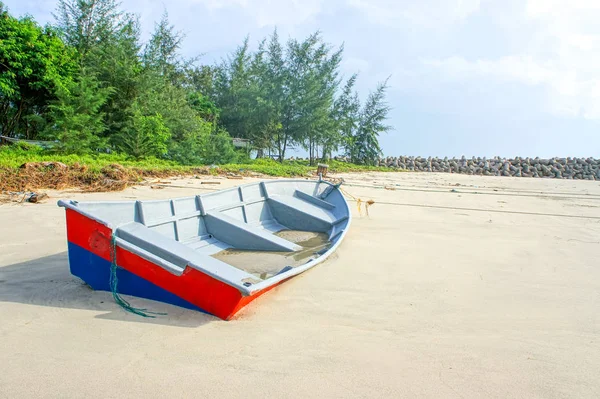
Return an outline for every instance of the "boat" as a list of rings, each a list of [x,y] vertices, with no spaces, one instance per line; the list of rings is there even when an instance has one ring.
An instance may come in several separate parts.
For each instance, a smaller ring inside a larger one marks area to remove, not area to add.
[[[287,280],[321,263],[333,253],[342,241],[349,228],[351,217],[348,205],[337,184],[320,180],[277,180],[258,182],[194,196],[161,200],[107,201],[80,202],[62,199],[57,205],[65,208],[70,271],[95,290],[112,291],[116,299],[122,294],[149,299],[200,311],[228,320],[254,299]]]

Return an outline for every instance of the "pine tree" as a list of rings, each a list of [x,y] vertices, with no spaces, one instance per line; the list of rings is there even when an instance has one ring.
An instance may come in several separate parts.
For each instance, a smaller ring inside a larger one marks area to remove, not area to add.
[[[106,141],[102,139],[101,134],[106,129],[101,108],[113,90],[99,87],[98,81],[84,69],[75,81],[60,89],[58,93],[58,100],[50,106],[50,118],[52,122],[48,124],[45,135],[58,140],[60,143],[59,148],[70,153],[83,153],[106,148]]]
[[[370,93],[360,115],[360,121],[356,132],[352,139],[350,150],[350,155],[354,163],[371,165],[375,165],[382,153],[378,140],[379,134],[390,130],[392,127],[384,123],[390,108],[385,101],[385,94],[387,87],[387,79],[378,85],[375,91]]]
[[[219,164],[228,163],[234,161],[237,155],[236,154],[231,138],[227,132],[223,130],[218,130],[204,137],[202,156],[203,157],[202,162],[206,164]]]
[[[251,57],[249,53],[249,47],[248,38],[246,38],[241,46],[236,49],[230,57],[222,62],[216,72],[215,86],[216,96],[216,102],[222,110],[220,116],[220,124],[229,132],[232,137],[243,138],[249,138],[251,112],[248,100],[248,87],[250,80],[250,71]]]
[[[77,50],[80,66],[96,77],[101,88],[112,88],[112,93],[102,107],[106,126],[103,135],[113,142],[115,136],[128,127],[133,116],[131,107],[139,93],[138,85],[141,72],[139,36],[139,23],[136,16],[122,11],[118,2],[114,0],[59,0],[55,18],[64,41]]]
[[[182,33],[176,31],[173,25],[171,25],[168,18],[168,14],[165,9],[160,21],[156,24],[150,40],[144,49],[143,60],[144,66],[153,70],[159,75],[174,84],[178,84],[179,80],[183,78],[183,70],[185,61],[183,61],[179,54],[179,50],[184,37]]]
[[[162,115],[158,113],[151,115],[144,115],[139,106],[134,106],[133,116],[130,127],[122,131],[117,137],[117,148],[122,151],[133,156],[137,159],[153,156],[158,157],[163,156],[167,153],[169,140],[171,136],[169,129],[164,123]]]
[[[119,3],[114,0],[59,0],[56,13],[54,15],[57,22],[57,27],[61,33],[64,41],[69,45],[75,48],[80,56],[82,64],[85,65],[88,59],[88,55],[95,50],[101,45],[105,45],[112,42],[113,37],[119,29],[122,19],[126,16],[123,12],[119,10]]]
[[[107,126],[106,135],[116,135],[124,129],[128,128],[130,120],[134,117],[132,107],[136,99],[141,95],[139,86],[142,69],[139,56],[140,47],[139,40],[139,23],[136,18],[128,16],[126,21],[116,33],[112,45],[103,47],[102,52],[96,60],[97,64],[94,69],[103,87],[112,87],[114,91],[103,108],[105,115],[105,122]]]
[[[360,115],[360,100],[354,88],[357,80],[357,74],[353,74],[345,83],[340,94],[335,100],[331,117],[334,122],[335,126],[334,132],[328,137],[324,143],[324,154],[329,154],[334,151],[338,150],[340,146],[344,146],[349,153],[352,146],[352,140],[358,126]]]
[[[343,51],[343,46],[331,54],[331,47],[322,41],[319,31],[301,43],[291,42],[290,52],[300,65],[299,69],[300,73],[299,95],[297,99],[298,113],[299,117],[297,123],[298,130],[295,135],[296,141],[309,151],[310,165],[317,157],[318,147],[335,135],[335,125],[331,117],[332,108],[334,104],[334,96],[339,86],[338,71]]]
[[[248,138],[261,155],[262,149],[274,147],[282,162],[290,147],[301,146],[308,151],[311,164],[319,155],[319,148],[324,158],[343,146],[356,162],[374,163],[381,152],[377,135],[390,129],[384,124],[389,108],[385,102],[386,82],[378,86],[361,110],[358,95],[354,89],[357,75],[351,76],[340,91],[339,67],[343,56],[343,46],[335,50],[323,41],[319,31],[302,40],[290,39],[283,47],[275,30],[270,36],[260,42],[258,50],[253,55],[249,50],[248,39],[220,66],[217,72],[214,86],[216,105],[222,109],[220,124],[236,137]]]

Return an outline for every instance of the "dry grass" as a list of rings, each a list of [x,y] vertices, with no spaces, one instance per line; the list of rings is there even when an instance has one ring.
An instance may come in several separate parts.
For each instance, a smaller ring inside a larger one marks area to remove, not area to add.
[[[166,177],[174,175],[173,171],[157,169],[156,170],[125,167],[119,164],[110,164],[102,168],[99,172],[91,170],[85,165],[81,165],[76,163],[70,166],[59,162],[30,162],[24,164],[19,168],[0,168],[0,192],[24,192],[42,189],[63,189],[76,187],[84,191],[92,192],[107,191],[119,191],[124,189],[129,185],[141,182],[144,178],[155,177]],[[186,174],[208,174],[207,168],[196,168],[188,170]]]

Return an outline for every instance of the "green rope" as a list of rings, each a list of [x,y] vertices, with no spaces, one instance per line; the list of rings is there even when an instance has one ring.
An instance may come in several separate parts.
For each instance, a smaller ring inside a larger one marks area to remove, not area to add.
[[[111,271],[110,278],[109,282],[113,297],[116,303],[128,312],[144,317],[151,318],[155,318],[155,315],[166,315],[166,313],[151,312],[146,309],[138,308],[134,307],[126,300],[119,295],[117,288],[118,284],[117,271],[118,268],[116,260],[116,236],[114,233],[111,238],[110,252],[111,256]]]

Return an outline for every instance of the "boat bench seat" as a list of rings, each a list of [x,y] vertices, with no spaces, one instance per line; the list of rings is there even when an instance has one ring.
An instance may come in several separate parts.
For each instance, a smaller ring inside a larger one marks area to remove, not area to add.
[[[331,203],[311,195],[299,190],[295,190],[294,195],[294,197],[296,197],[300,199],[311,203],[320,207],[328,210],[332,210],[335,209],[335,205],[331,204]]]
[[[186,266],[189,266],[200,270],[203,269],[210,274],[218,276],[226,270],[229,278],[239,281],[249,276],[248,274],[238,269],[232,268],[227,264],[208,255],[200,253],[184,244],[169,238],[158,232],[152,230],[142,224],[136,222],[132,222],[122,226],[116,230],[117,240],[117,245],[125,248],[148,260],[156,263],[173,273],[178,275],[182,274]]]
[[[279,223],[286,226],[291,229],[297,230],[321,232],[328,231],[337,220],[333,213],[315,204],[317,201],[311,200],[309,201],[300,197],[296,197],[276,195],[270,195],[268,201],[272,214]]]
[[[288,252],[300,250],[301,247],[289,241],[279,237],[264,229],[253,226],[220,212],[215,212],[209,211],[204,217],[208,231],[217,239],[230,245],[237,249],[264,251],[279,251]]]

